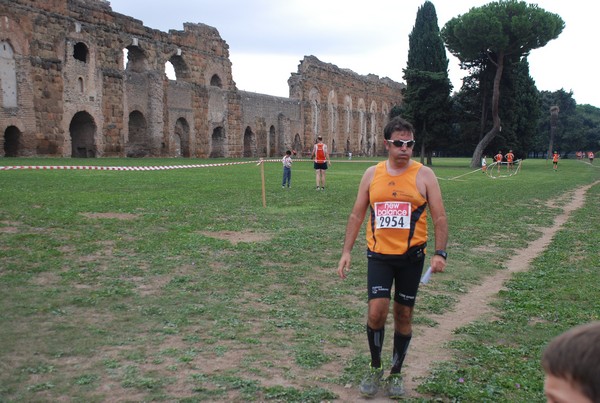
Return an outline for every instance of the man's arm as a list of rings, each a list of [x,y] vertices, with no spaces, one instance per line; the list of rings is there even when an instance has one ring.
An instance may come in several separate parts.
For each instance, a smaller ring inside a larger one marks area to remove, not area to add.
[[[421,167],[423,184],[425,185],[426,192],[425,196],[427,200],[432,222],[434,226],[435,250],[445,250],[447,246],[448,236],[448,223],[440,187],[437,179],[433,171],[427,167]],[[446,258],[434,254],[431,258],[431,266],[433,272],[443,272],[446,265]]]
[[[350,268],[351,258],[351,252],[363,222],[366,214],[367,209],[370,203],[369,198],[369,187],[374,174],[375,166],[367,169],[363,175],[359,187],[357,197],[347,223],[342,254],[338,264],[337,272],[340,278],[345,279]]]

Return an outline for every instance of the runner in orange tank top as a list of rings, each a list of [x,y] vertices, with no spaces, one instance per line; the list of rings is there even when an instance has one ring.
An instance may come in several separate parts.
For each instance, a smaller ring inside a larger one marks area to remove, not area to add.
[[[327,145],[323,143],[322,136],[319,135],[315,144],[311,155],[311,159],[314,159],[314,167],[316,174],[316,190],[324,190],[326,182],[326,171],[330,164],[330,160],[327,148]]]
[[[509,172],[512,172],[513,168],[514,155],[511,149],[509,151],[505,156],[507,163]]]
[[[443,272],[446,266],[448,225],[440,188],[434,171],[411,159],[414,144],[414,131],[412,125],[399,117],[395,117],[384,128],[384,142],[388,155],[387,160],[368,168],[362,177],[354,206],[348,220],[342,254],[338,264],[337,272],[340,278],[346,278],[350,269],[352,249],[369,208],[370,213],[367,224],[367,250],[368,266],[367,277],[368,299],[368,314],[366,330],[371,359],[370,367],[359,387],[360,393],[371,398],[376,394],[383,376],[383,370],[381,357],[386,321],[392,296],[391,289],[394,285],[393,307],[394,327],[392,364],[387,383],[389,397],[398,398],[404,393],[401,371],[403,363],[412,335],[412,315],[426,254],[427,230],[427,209],[434,225],[435,248],[429,263],[433,273]]]
[[[553,170],[556,171],[557,171],[557,169],[559,158],[559,153],[556,151],[554,151],[553,156]]]
[[[494,157],[494,159],[497,165],[497,169],[499,173],[500,172],[500,168],[502,163],[503,157],[502,153],[503,152],[499,151],[498,152]]]

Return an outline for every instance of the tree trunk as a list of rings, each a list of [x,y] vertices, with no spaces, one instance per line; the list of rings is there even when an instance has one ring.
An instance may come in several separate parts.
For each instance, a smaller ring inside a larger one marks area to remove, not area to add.
[[[503,63],[504,53],[499,51],[496,67],[496,71],[494,79],[492,98],[492,112],[493,126],[480,141],[476,147],[471,162],[471,168],[478,168],[480,165],[481,157],[486,147],[490,143],[500,130],[501,126],[501,122],[499,116],[500,83],[503,72]]]
[[[426,148],[425,144],[427,139],[427,135],[426,124],[424,120],[422,124],[421,137],[422,139],[420,157],[420,162],[421,164],[425,164],[425,156]]]

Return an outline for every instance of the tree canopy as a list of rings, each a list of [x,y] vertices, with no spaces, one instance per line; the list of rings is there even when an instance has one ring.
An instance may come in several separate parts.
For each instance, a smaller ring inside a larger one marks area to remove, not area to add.
[[[505,64],[519,62],[521,58],[528,55],[531,50],[545,46],[549,41],[558,37],[564,28],[564,22],[559,15],[545,11],[534,4],[529,4],[523,1],[509,0],[501,0],[479,7],[471,8],[469,12],[452,19],[443,27],[441,34],[449,51],[463,63],[475,62],[485,56],[495,67],[491,104],[493,126],[479,142],[472,157],[471,166],[477,167],[484,149],[498,133],[501,126],[499,110],[500,92],[500,82]]]

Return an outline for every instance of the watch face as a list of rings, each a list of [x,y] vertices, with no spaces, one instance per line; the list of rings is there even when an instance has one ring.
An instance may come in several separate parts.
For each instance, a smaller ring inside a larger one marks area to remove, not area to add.
[[[446,252],[442,250],[439,250],[435,252],[435,255],[437,255],[441,256],[446,259],[447,258],[447,254]]]

